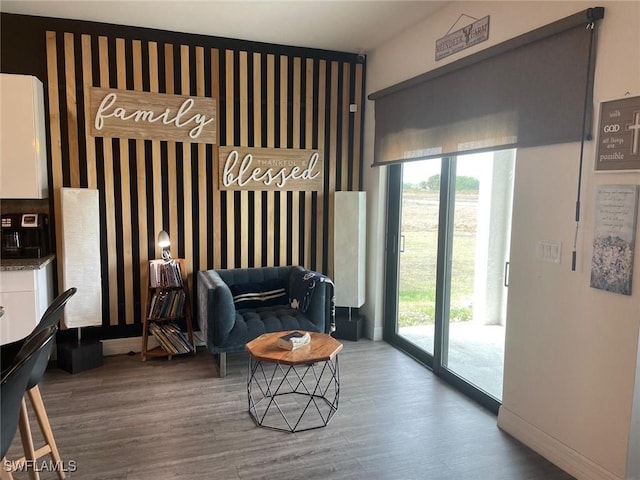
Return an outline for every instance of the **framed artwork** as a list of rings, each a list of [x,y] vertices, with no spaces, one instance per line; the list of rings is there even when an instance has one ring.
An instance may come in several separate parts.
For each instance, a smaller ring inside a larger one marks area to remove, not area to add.
[[[603,185],[598,187],[596,198],[595,221],[595,231],[591,271],[590,287],[624,295],[631,295],[638,202],[639,185]]]
[[[600,116],[598,126],[598,139],[595,171],[640,170],[640,96],[634,97],[628,97],[601,103]]]

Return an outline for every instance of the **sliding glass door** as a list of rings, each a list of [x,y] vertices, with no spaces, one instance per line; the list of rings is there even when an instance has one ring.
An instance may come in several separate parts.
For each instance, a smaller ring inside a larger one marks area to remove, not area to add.
[[[385,338],[428,365],[438,374],[495,410],[501,400],[507,289],[505,279],[509,248],[514,158],[513,150],[433,160],[417,161],[389,168],[389,194],[387,280]]]
[[[401,336],[429,354],[433,356],[436,309],[436,285],[440,199],[439,183],[441,174],[441,163],[439,159],[406,164],[403,170],[402,195],[402,205],[400,217],[398,291],[398,301],[397,318],[398,332]]]

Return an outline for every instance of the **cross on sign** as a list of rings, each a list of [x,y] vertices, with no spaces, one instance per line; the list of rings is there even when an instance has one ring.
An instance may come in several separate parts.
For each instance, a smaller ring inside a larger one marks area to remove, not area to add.
[[[640,140],[640,111],[636,111],[633,115],[633,123],[626,125],[626,130],[632,131],[632,137],[631,154],[636,156],[639,152]]]

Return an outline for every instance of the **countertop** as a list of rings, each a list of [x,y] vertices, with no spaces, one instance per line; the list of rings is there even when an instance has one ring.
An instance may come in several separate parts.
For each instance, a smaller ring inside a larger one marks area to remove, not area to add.
[[[15,271],[38,270],[44,267],[53,261],[56,255],[52,254],[41,258],[25,259],[0,259],[0,271]]]

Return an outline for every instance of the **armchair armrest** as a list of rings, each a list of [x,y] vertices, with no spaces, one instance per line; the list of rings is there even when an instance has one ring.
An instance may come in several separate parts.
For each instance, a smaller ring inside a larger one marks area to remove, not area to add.
[[[230,289],[215,270],[198,271],[197,278],[198,312],[198,319],[200,328],[206,340],[208,348],[211,350],[212,346],[222,344],[226,339],[234,326],[236,313],[235,307]]]
[[[319,331],[323,333],[331,333],[331,320],[332,322],[334,288],[332,283],[328,282],[318,282],[315,286],[313,294],[308,308],[305,314],[312,323],[317,326]],[[293,266],[290,279],[290,291],[293,291],[293,285],[296,275],[304,275],[305,269],[300,266]]]

